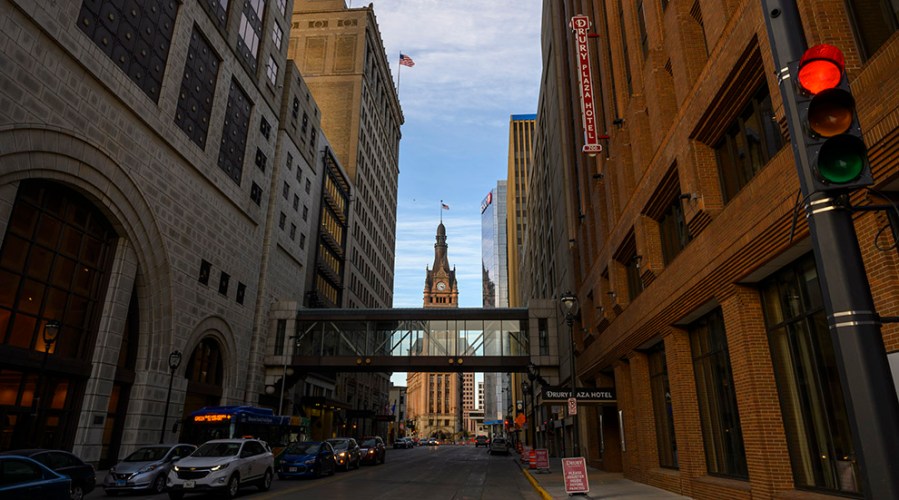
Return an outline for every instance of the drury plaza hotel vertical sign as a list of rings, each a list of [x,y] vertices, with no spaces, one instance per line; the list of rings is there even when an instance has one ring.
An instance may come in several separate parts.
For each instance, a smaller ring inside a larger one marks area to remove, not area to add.
[[[578,73],[580,88],[580,95],[585,141],[582,151],[588,155],[593,156],[602,151],[602,147],[599,143],[599,136],[597,132],[594,99],[594,88],[592,82],[592,75],[587,41],[590,24],[589,17],[582,15],[577,15],[571,18],[570,27],[575,34],[578,64]]]

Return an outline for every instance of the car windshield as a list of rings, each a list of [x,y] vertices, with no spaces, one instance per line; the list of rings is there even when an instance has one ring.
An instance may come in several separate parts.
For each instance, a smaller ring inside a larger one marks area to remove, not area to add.
[[[149,462],[162,460],[169,450],[167,447],[144,447],[137,450],[124,459],[125,462]]]
[[[289,445],[285,452],[289,454],[298,454],[302,455],[315,454],[319,452],[320,447],[320,443],[301,442],[293,443]]]
[[[364,447],[374,447],[378,444],[377,443],[375,439],[367,439],[363,441],[361,446]]]
[[[493,442],[497,444],[501,444],[505,443],[505,442],[504,438],[495,438]]]
[[[216,442],[214,443],[205,443],[193,452],[191,456],[198,457],[221,457],[234,456],[238,454],[241,447],[241,443],[225,442]]]
[[[342,450],[347,449],[349,445],[349,441],[347,440],[328,440],[328,442],[332,445],[335,450]]]

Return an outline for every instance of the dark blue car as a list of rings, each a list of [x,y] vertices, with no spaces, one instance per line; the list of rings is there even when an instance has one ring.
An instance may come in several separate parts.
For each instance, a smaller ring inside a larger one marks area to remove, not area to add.
[[[26,449],[2,452],[1,456],[22,456],[30,458],[40,463],[55,472],[71,479],[70,490],[70,500],[80,500],[94,489],[96,482],[95,471],[92,465],[84,462],[78,457],[71,453],[63,450],[33,449]]]
[[[320,477],[325,474],[333,476],[337,467],[336,457],[332,446],[326,442],[307,442],[292,442],[284,451],[278,461],[278,473],[279,479],[285,479],[291,477]]]
[[[0,457],[0,498],[7,500],[65,499],[70,498],[71,482],[69,478],[51,470],[39,462],[23,456],[6,455]]]

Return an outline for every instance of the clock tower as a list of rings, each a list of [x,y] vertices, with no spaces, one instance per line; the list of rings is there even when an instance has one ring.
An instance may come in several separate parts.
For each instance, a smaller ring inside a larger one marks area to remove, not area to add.
[[[423,308],[458,308],[458,286],[455,273],[455,268],[450,269],[447,256],[446,232],[445,227],[441,221],[437,229],[434,261],[431,269],[426,269],[426,275],[423,302]]]

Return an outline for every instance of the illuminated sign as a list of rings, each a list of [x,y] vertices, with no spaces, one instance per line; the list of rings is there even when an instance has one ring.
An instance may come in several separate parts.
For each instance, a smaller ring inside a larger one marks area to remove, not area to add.
[[[580,88],[580,99],[582,111],[582,119],[584,131],[584,145],[582,151],[588,155],[593,156],[602,151],[602,147],[599,143],[599,135],[597,131],[596,114],[594,103],[594,91],[588,46],[588,34],[591,24],[588,17],[583,15],[576,15],[571,19],[570,27],[575,34],[576,45],[578,60],[578,73]]]
[[[492,202],[492,201],[493,191],[489,192],[486,198],[482,201],[481,208],[481,213],[483,213]]]
[[[193,419],[195,423],[196,422],[219,422],[229,420],[231,419],[231,415],[225,414],[208,414],[206,415],[195,415]]]

